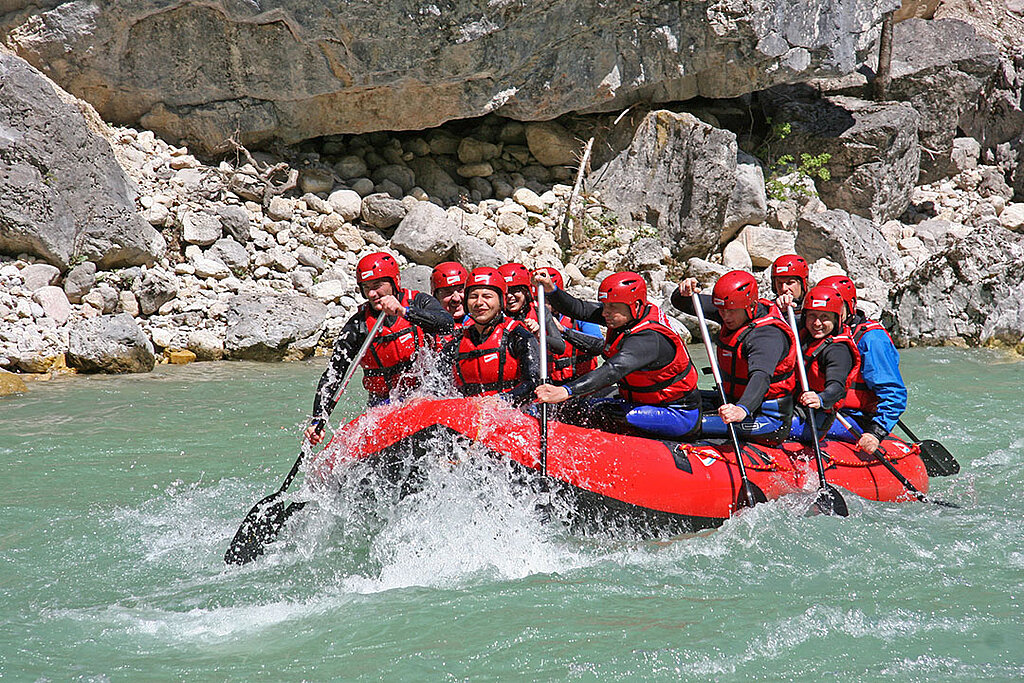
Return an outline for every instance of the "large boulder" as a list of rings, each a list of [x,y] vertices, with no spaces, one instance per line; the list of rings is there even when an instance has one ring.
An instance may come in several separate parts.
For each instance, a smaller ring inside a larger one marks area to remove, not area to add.
[[[314,299],[305,296],[243,294],[232,297],[228,302],[227,333],[224,343],[225,355],[230,358],[263,361],[297,360],[310,356],[322,334],[324,320],[328,310],[326,305]]]
[[[736,181],[737,148],[735,135],[702,122],[691,114],[660,110],[622,122],[600,147],[611,150],[596,156],[590,187],[600,193],[602,202],[626,224],[645,224],[656,227],[663,242],[672,249],[676,258],[705,257],[717,248],[722,238],[722,228]]]
[[[668,102],[697,97],[733,97],[781,83],[851,72],[866,57],[884,13],[899,7],[900,0],[817,0],[811,3],[771,0],[611,3],[592,0],[493,2],[462,0],[429,5],[415,0],[375,3],[284,0],[273,5],[222,0],[74,2],[14,3],[19,12],[0,18],[0,26],[11,26],[5,42],[68,90],[91,101],[106,119],[139,124],[171,140],[190,140],[197,149],[219,149],[234,133],[243,145],[275,138],[291,142],[324,135],[382,130],[423,130],[450,120],[480,116],[490,112],[525,121],[544,121],[575,110],[618,110],[637,100]]]
[[[792,132],[777,145],[778,153],[790,153],[799,161],[801,153],[815,157],[826,153],[831,155],[826,164],[830,179],[815,178],[815,185],[822,200],[829,208],[840,209],[880,222],[899,217],[909,205],[918,176],[921,151],[917,136],[918,116],[913,107],[905,103],[893,102],[876,103],[844,96],[819,97],[810,88],[798,86],[773,89],[761,97],[766,113],[773,121],[790,123]]]
[[[430,202],[420,202],[411,208],[398,225],[391,239],[391,246],[412,261],[430,266],[443,262],[452,250],[460,233],[458,225],[449,217],[445,210]]]
[[[134,373],[151,371],[155,364],[153,346],[141,328],[128,313],[112,315],[103,315],[91,319],[81,320],[71,326],[67,356],[67,365],[84,373]]]
[[[178,282],[172,273],[159,268],[145,270],[132,284],[131,291],[135,296],[142,314],[150,315],[156,312],[161,306],[174,298],[178,291]]]
[[[65,271],[75,260],[88,259],[104,269],[149,263],[164,252],[166,246],[160,234],[136,213],[133,191],[108,142],[94,131],[104,125],[89,108],[56,87],[30,64],[0,48],[0,253],[30,253]]]
[[[1024,235],[1015,234],[998,226],[978,228],[942,253],[934,255],[919,266],[892,294],[893,314],[896,321],[895,335],[900,343],[913,342],[923,344],[981,344],[1006,345],[1024,351]]]
[[[812,263],[824,258],[839,265],[858,286],[862,297],[875,303],[885,302],[888,292],[888,284],[898,279],[900,272],[899,259],[894,249],[885,239],[879,227],[867,219],[839,210],[831,210],[823,213],[805,215],[799,219],[795,251]]]

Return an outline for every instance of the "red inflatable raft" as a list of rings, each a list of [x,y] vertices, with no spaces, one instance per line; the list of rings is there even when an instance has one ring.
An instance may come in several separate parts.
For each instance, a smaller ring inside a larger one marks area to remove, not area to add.
[[[608,518],[603,512],[657,533],[687,531],[719,525],[733,513],[741,483],[733,447],[705,442],[688,443],[616,434],[549,420],[547,474],[563,496],[568,491],[581,519]],[[481,446],[494,456],[517,463],[523,471],[539,471],[539,422],[495,397],[483,398],[416,399],[406,403],[375,408],[342,427],[309,469],[313,481],[327,483],[343,472],[346,460],[367,458],[386,469],[409,471],[410,464],[420,457],[441,457],[451,451],[438,447],[446,438]],[[748,476],[771,500],[807,488],[817,488],[813,448],[796,442],[772,447],[744,443],[742,450]],[[899,481],[879,462],[860,458],[853,444],[826,440],[822,445],[829,483],[873,501],[913,500]],[[917,445],[889,437],[882,445],[890,461],[920,492],[928,491],[928,476]]]

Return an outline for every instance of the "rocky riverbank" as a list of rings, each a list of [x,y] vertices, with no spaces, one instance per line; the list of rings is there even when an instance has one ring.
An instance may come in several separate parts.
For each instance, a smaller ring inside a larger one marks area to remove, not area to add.
[[[0,253],[0,368],[28,374],[68,368],[85,372],[148,371],[158,362],[228,359],[289,360],[326,350],[359,301],[353,266],[364,254],[387,248],[401,261],[404,286],[426,290],[431,265],[452,258],[470,267],[515,261],[560,268],[577,294],[592,295],[600,278],[618,269],[644,272],[656,303],[663,300],[681,277],[693,275],[708,283],[730,268],[748,268],[760,275],[777,255],[797,251],[812,261],[812,279],[843,271],[855,279],[868,314],[882,315],[900,344],[999,345],[1024,350],[1024,188],[1018,159],[1024,60],[1015,44],[995,48],[965,23],[912,20],[898,24],[893,101],[870,102],[854,76],[814,82],[814,88],[781,86],[732,99],[669,103],[658,108],[635,104],[613,114],[570,115],[550,122],[522,122],[492,114],[419,131],[332,135],[252,153],[232,137],[228,154],[202,158],[143,129],[112,126],[14,54],[0,51],[0,67],[9,97],[0,103],[0,120],[19,142],[0,149]],[[937,81],[956,91],[946,100],[934,97]],[[582,190],[568,207],[583,156]]]

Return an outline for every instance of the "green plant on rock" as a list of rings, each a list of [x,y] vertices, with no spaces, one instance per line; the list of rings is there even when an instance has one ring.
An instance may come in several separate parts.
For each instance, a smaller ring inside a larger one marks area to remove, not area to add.
[[[826,152],[816,155],[801,153],[798,160],[792,153],[779,153],[784,146],[784,142],[792,132],[792,124],[788,122],[777,122],[768,117],[767,122],[769,130],[762,142],[755,151],[755,155],[765,160],[767,164],[766,192],[769,198],[782,201],[792,198],[809,196],[813,193],[807,189],[805,180],[813,181],[817,180],[828,181],[832,177],[827,166],[832,154]]]

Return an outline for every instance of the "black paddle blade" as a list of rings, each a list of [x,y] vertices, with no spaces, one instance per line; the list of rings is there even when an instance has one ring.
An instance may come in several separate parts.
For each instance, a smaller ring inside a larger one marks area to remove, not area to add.
[[[279,491],[259,501],[250,511],[238,529],[224,557],[225,563],[240,565],[250,562],[264,553],[265,546],[275,539],[289,516],[303,507],[305,502],[293,503],[286,506],[285,501],[279,499],[284,494]]]
[[[937,441],[928,439],[919,443],[921,458],[925,465],[927,473],[930,477],[956,475],[960,470],[960,465],[944,446]]]
[[[818,496],[813,506],[821,513],[827,515],[845,517],[849,516],[849,511],[846,501],[835,487],[826,483],[820,491]]]
[[[758,486],[747,479],[741,485],[738,495],[735,509],[738,511],[743,508],[752,507],[758,504],[767,502],[767,498],[764,492]]]

